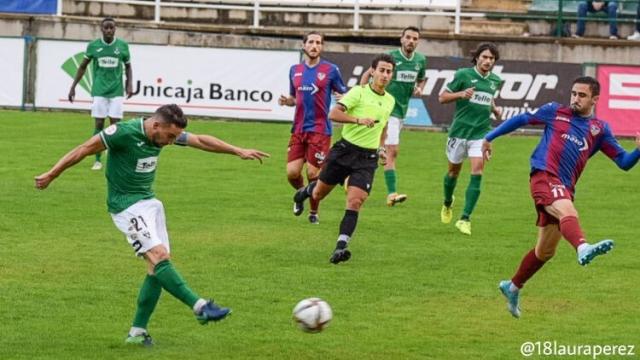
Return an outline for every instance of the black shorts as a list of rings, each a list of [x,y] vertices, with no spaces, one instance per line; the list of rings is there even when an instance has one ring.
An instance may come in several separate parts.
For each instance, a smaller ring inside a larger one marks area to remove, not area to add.
[[[355,186],[369,193],[372,187],[375,171],[378,165],[378,156],[376,150],[362,148],[352,144],[344,140],[340,140],[335,143],[331,149],[327,160],[319,176],[320,180],[329,185],[333,185],[342,184],[348,176],[349,177],[348,186]]]

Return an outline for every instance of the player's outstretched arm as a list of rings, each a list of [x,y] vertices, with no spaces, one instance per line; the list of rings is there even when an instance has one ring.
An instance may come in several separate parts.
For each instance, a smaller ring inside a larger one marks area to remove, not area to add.
[[[270,157],[269,154],[258,150],[241,148],[227,143],[219,139],[209,135],[195,134],[189,134],[187,140],[187,145],[204,151],[219,153],[232,154],[238,156],[242,159],[249,160],[258,160],[262,164],[262,159]]]
[[[71,103],[74,101],[75,97],[75,88],[79,81],[81,80],[85,73],[88,65],[91,60],[85,57],[83,61],[78,68],[76,75],[72,84],[68,95],[68,99]]]
[[[75,148],[64,156],[48,171],[40,175],[35,177],[35,186],[39,189],[44,189],[56,178],[64,171],[68,168],[78,163],[87,156],[93,155],[106,149],[99,135],[95,135],[89,139],[89,140]]]
[[[613,136],[608,128],[606,129],[605,138],[601,150],[606,155],[612,159],[620,169],[627,171],[634,167],[640,159],[640,132],[637,132],[635,142],[637,148],[632,151],[626,152]]]

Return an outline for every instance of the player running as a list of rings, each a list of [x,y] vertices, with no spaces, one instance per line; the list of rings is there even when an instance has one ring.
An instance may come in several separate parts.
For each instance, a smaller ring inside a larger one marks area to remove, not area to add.
[[[306,161],[308,183],[315,181],[329,152],[332,132],[332,125],[328,118],[332,91],[342,95],[348,90],[344,84],[337,66],[321,58],[324,42],[324,36],[317,32],[311,32],[304,35],[303,42],[304,61],[291,67],[289,74],[290,91],[289,96],[281,95],[278,101],[280,105],[295,106],[295,114],[288,147],[287,172],[288,181],[296,190],[305,186],[301,171]],[[309,222],[313,224],[319,224],[318,207],[318,201],[310,200]],[[301,214],[304,208],[294,206],[293,212],[296,216]]]
[[[557,103],[548,103],[535,112],[518,115],[506,121],[486,136],[484,140],[482,150],[487,161],[491,154],[491,142],[498,137],[511,132],[522,126],[538,124],[544,125],[544,132],[540,142],[531,157],[530,189],[538,215],[537,225],[539,229],[537,243],[524,257],[516,273],[511,280],[500,281],[499,288],[508,301],[508,309],[514,317],[519,318],[521,313],[519,302],[520,289],[553,255],[562,236],[576,249],[578,263],[583,266],[589,264],[596,256],[604,254],[611,250],[614,244],[612,240],[604,240],[592,245],[587,242],[578,220],[578,215],[573,203],[575,186],[590,157],[601,151],[623,170],[630,170],[640,160],[640,132],[636,137],[636,149],[628,153],[619,145],[607,123],[594,117],[594,107],[599,98],[600,84],[593,77],[580,77],[572,83],[570,108]]]
[[[209,135],[200,135],[184,132],[187,121],[178,105],[164,105],[156,110],[152,117],[145,119],[136,119],[111,125],[65,155],[48,171],[35,178],[35,184],[38,189],[44,189],[66,169],[76,164],[87,156],[109,149],[106,173],[108,188],[108,210],[116,227],[125,234],[136,255],[145,258],[147,265],[147,274],[140,289],[135,317],[125,343],[152,345],[152,340],[147,331],[148,322],[164,289],[191,309],[200,323],[220,320],[227,316],[231,309],[221,307],[199,296],[191,289],[170,261],[170,244],[165,222],[164,208],[152,190],[158,158],[163,147],[174,143],[206,151],[233,154],[243,159],[255,159],[260,161],[269,155],[258,150],[238,148]]]
[[[491,117],[492,112],[499,120],[502,111],[495,106],[494,97],[500,88],[502,80],[491,71],[499,58],[499,52],[495,44],[483,43],[478,46],[472,57],[473,67],[460,69],[455,73],[454,78],[447,86],[439,98],[441,105],[456,101],[456,106],[453,123],[449,131],[446,149],[446,153],[448,160],[448,171],[444,178],[444,202],[441,212],[441,221],[446,224],[450,223],[453,217],[452,208],[454,201],[454,192],[464,159],[468,157],[471,165],[471,176],[465,195],[465,205],[462,215],[455,225],[462,234],[471,235],[471,223],[470,218],[479,198],[484,162],[481,150],[482,140],[491,128]]]
[[[394,58],[387,54],[380,54],[372,60],[373,80],[370,84],[353,87],[331,110],[329,118],[334,121],[345,124],[342,131],[342,139],[335,143],[331,149],[328,159],[317,180],[298,190],[293,197],[297,207],[302,207],[303,201],[310,197],[319,202],[330,193],[337,184],[342,184],[348,176],[346,210],[341,222],[336,247],[329,261],[335,264],[349,260],[351,254],[347,247],[356,227],[359,211],[370,193],[379,156],[384,156],[379,148],[384,138],[387,122],[393,108],[395,100],[385,89],[393,76]]]
[[[411,96],[421,96],[426,82],[425,73],[427,60],[424,55],[415,51],[418,43],[420,34],[418,28],[411,26],[403,29],[400,40],[401,48],[388,52],[395,60],[395,64],[393,79],[386,89],[395,99],[395,105],[387,125],[387,134],[384,144],[387,158],[384,167],[384,176],[387,189],[387,205],[391,207],[408,199],[406,194],[398,194],[397,189],[397,179],[396,162],[399,152],[400,132],[407,113],[409,103]],[[373,70],[369,69],[361,78],[361,85],[368,84]]]

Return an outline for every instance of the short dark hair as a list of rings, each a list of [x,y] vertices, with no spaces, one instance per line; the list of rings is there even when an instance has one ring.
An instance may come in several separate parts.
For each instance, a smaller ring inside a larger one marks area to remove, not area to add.
[[[310,31],[303,36],[303,44],[307,44],[306,43],[310,35],[317,35],[321,37],[321,43],[324,43],[324,34],[317,31]]]
[[[577,78],[573,81],[572,86],[577,83],[589,85],[591,91],[591,95],[594,96],[598,96],[600,93],[600,84],[595,78],[588,76],[583,76]]]
[[[478,46],[474,52],[473,52],[471,61],[474,65],[477,64],[477,59],[480,55],[480,54],[486,50],[489,50],[494,57],[496,62],[498,61],[500,57],[498,49],[496,45],[492,43],[483,43]]]
[[[154,116],[155,117],[164,123],[173,124],[182,129],[186,128],[188,122],[182,110],[178,105],[174,104],[168,104],[160,107],[155,111]]]
[[[395,68],[395,61],[393,57],[389,54],[383,53],[375,56],[372,61],[371,67],[375,70],[377,67],[379,62],[386,62],[392,64],[393,68]]]
[[[402,30],[401,36],[403,37],[407,31],[413,31],[418,33],[419,34],[420,34],[420,30],[417,27],[413,26],[408,26]]]
[[[114,22],[115,25],[115,19],[111,17],[107,17],[105,18],[101,21],[101,25],[102,25],[106,22]]]

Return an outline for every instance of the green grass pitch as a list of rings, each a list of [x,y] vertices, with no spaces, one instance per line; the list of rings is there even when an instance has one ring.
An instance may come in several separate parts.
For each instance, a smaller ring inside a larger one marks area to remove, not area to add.
[[[45,191],[35,190],[33,177],[49,169],[61,156],[91,135],[92,121],[88,114],[0,111],[0,359],[502,359],[518,359],[524,341],[555,341],[559,344],[625,344],[638,346],[640,255],[637,222],[639,171],[623,172],[602,154],[594,156],[578,184],[576,203],[588,240],[615,239],[616,249],[585,268],[579,266],[570,245],[562,240],[557,255],[527,285],[522,294],[522,319],[512,319],[497,288],[498,281],[512,276],[523,255],[534,245],[537,232],[528,186],[529,157],[538,137],[503,137],[494,142],[494,155],[485,172],[480,200],[472,218],[473,236],[467,237],[439,220],[446,159],[444,153],[445,134],[404,131],[398,167],[399,189],[410,196],[407,202],[394,208],[386,207],[383,173],[378,170],[372,193],[361,214],[351,247],[354,257],[338,267],[328,263],[344,208],[345,196],[339,187],[321,205],[321,224],[315,227],[291,214],[292,191],[285,177],[285,158],[290,126],[282,124],[192,121],[187,130],[211,134],[238,145],[262,149],[273,154],[263,165],[229,156],[176,147],[166,148],[160,157],[155,192],[165,205],[174,263],[195,291],[233,309],[233,316],[220,323],[200,326],[186,307],[164,292],[148,328],[157,345],[150,349],[126,347],[124,343],[145,269],[105,211],[106,184],[103,173],[89,170],[93,159],[86,159],[66,172]],[[317,296],[327,300],[335,314],[330,327],[320,334],[305,334],[291,322],[291,310],[300,299]],[[469,172],[466,163],[456,191],[457,201],[454,216],[460,216]],[[633,142],[622,142],[628,150]]]

